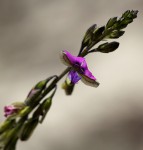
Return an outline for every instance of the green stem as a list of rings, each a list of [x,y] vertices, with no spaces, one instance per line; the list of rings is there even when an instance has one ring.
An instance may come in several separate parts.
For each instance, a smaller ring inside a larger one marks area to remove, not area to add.
[[[57,78],[56,77],[54,81],[53,79],[53,81],[47,88],[42,95],[42,97],[40,99],[46,96],[55,86],[65,75],[69,72],[71,68],[69,67],[67,67]]]

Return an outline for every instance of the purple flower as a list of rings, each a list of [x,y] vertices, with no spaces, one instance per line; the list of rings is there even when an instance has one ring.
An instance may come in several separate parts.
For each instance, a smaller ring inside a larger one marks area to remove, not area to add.
[[[5,106],[4,108],[4,112],[5,112],[4,116],[7,117],[17,112],[17,108],[12,105],[8,105],[10,106]]]
[[[40,91],[40,89],[35,89],[33,88],[29,93],[27,97],[30,98],[32,97]]]
[[[14,103],[10,105],[4,107],[4,114],[5,112],[4,116],[7,117],[17,113],[25,107],[25,103],[21,102],[18,102]]]
[[[96,79],[89,70],[87,66],[87,64],[85,58],[81,57],[74,56],[67,51],[65,50],[63,51],[62,52],[62,56],[61,58],[63,63],[68,66],[71,67],[71,71],[69,72],[68,77],[69,81],[74,84],[78,82],[81,79],[85,84],[95,87],[96,87],[100,84],[96,81]]]

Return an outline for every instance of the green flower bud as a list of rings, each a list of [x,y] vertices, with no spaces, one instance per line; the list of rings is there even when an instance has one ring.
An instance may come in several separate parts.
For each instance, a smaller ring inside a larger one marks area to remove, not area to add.
[[[96,49],[96,51],[104,53],[108,53],[113,51],[117,49],[119,47],[119,43],[118,42],[114,42],[108,43],[109,42],[102,44]]]
[[[25,141],[29,139],[32,134],[34,130],[38,124],[39,121],[37,117],[36,119],[30,118],[23,126],[21,132],[19,136],[22,141]]]
[[[101,36],[105,29],[105,26],[103,26],[99,28],[94,31],[94,33],[92,37],[93,41],[97,40],[97,38],[98,40],[100,36]]]
[[[124,12],[122,16],[124,18],[128,17],[129,13],[130,15],[130,10],[128,10]]]
[[[57,87],[55,85],[55,88],[51,95],[47,98],[41,103],[39,104],[37,108],[33,114],[32,118],[33,117],[34,118],[40,118],[39,121],[41,123],[42,123],[44,119],[52,104],[52,99],[56,91]]]
[[[115,30],[112,32],[111,33],[108,37],[112,39],[117,38],[118,38],[124,34],[125,32],[126,31]]]
[[[112,17],[114,18],[110,18],[106,25],[106,28],[109,28],[113,26],[117,21],[117,17]]]
[[[15,150],[16,145],[18,138],[19,129],[22,127],[18,125],[18,126],[13,127],[15,126],[13,126],[9,129],[4,132],[0,137],[0,147],[1,145],[0,149],[2,147],[3,150]]]
[[[45,99],[41,106],[42,112],[43,112],[41,120],[38,122],[42,123],[46,116],[46,115],[50,109],[50,108],[52,104],[52,97],[48,97],[50,98]]]
[[[52,76],[45,80],[43,80],[37,83],[30,91],[25,101],[26,104],[29,105],[33,105],[33,100],[35,100],[34,103],[36,101],[41,94],[44,89],[45,89],[48,82],[52,79],[58,76],[55,75],[53,76]]]
[[[20,118],[21,117],[27,115],[29,112],[30,114],[31,109],[30,106],[26,106],[26,107],[22,109],[19,113]]]
[[[95,24],[91,26],[86,32],[82,41],[81,47],[79,52],[79,56],[81,53],[84,49],[84,48],[92,43],[91,38],[92,40],[93,32],[96,30],[97,26],[96,24]]]
[[[13,119],[14,120],[10,119],[6,119],[0,126],[0,135],[2,133],[13,126],[15,124],[15,120]]]
[[[88,45],[87,43],[90,41],[94,31],[96,30],[97,26],[96,24],[95,24],[91,26],[87,31],[85,35],[83,40],[83,44]]]
[[[66,94],[67,95],[71,95],[73,91],[74,87],[75,84],[72,84],[71,81],[70,82],[68,78],[67,77],[65,81],[62,85],[62,90],[63,88]]]

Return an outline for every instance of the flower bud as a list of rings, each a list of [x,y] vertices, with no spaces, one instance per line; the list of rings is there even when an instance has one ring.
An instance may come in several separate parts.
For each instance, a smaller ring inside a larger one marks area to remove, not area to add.
[[[94,32],[92,39],[93,42],[99,39],[100,35],[101,36],[105,29],[105,26],[103,26],[101,27],[96,29]]]
[[[33,116],[31,117],[35,118],[39,118],[39,122],[42,123],[51,106],[52,104],[52,99],[56,91],[57,88],[56,85],[51,95],[47,98],[41,103],[39,104],[37,108],[33,114]]]
[[[112,17],[114,18],[110,18],[106,25],[106,28],[109,28],[113,26],[117,21],[117,17]]]
[[[74,87],[75,84],[72,84],[69,80],[67,77],[65,81],[62,85],[62,90],[63,88],[66,94],[67,95],[71,95],[73,91]]]
[[[111,34],[107,37],[111,39],[118,38],[124,34],[125,32],[126,31],[119,30],[115,30],[112,32],[111,33]]]
[[[5,150],[15,150],[17,141],[18,140],[18,136],[17,135],[19,131],[19,127],[18,126],[14,127],[12,125],[12,128],[8,130],[7,130],[3,133],[1,134],[0,139],[0,149]]]
[[[43,103],[41,104],[41,108],[43,115],[42,113],[42,117],[39,122],[42,123],[46,116],[46,115],[48,112],[52,104],[52,97],[48,97],[50,98],[45,99]]]
[[[25,101],[26,104],[29,105],[33,105],[33,100],[38,99],[38,98],[41,94],[44,89],[45,89],[48,82],[52,79],[58,76],[55,75],[53,76],[52,76],[45,80],[43,80],[37,83],[30,91]]]
[[[8,129],[13,125],[14,125],[15,121],[16,120],[11,119],[13,120],[10,119],[8,119],[4,121],[0,126],[0,134],[4,132],[4,131]]]
[[[20,134],[20,139],[23,141],[25,141],[29,139],[32,134],[34,130],[38,124],[39,120],[38,122],[38,118],[35,119],[31,118],[23,125],[22,130]]]
[[[109,42],[102,44],[96,49],[96,51],[104,53],[108,53],[113,51],[117,49],[119,47],[119,43],[118,42],[114,42],[108,43]]]
[[[5,106],[4,109],[5,114],[3,115],[6,117],[16,114],[25,107],[25,104],[22,102],[16,102],[18,103],[14,103],[8,106]]]
[[[84,47],[88,45],[89,45],[90,42],[92,38],[93,34],[97,27],[97,25],[95,24],[93,25],[87,30],[83,39],[82,45],[83,43]]]

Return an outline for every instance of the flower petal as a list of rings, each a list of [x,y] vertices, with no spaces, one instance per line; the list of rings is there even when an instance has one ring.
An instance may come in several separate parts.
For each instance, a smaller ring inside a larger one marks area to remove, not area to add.
[[[68,77],[70,81],[70,82],[74,84],[78,82],[81,78],[76,71],[72,70],[71,70],[68,75]]]
[[[64,50],[65,51],[62,51],[61,57],[61,61],[66,65],[70,67],[75,64],[76,58],[76,56],[71,55],[68,51]]]
[[[85,74],[78,74],[81,76],[81,80],[84,84],[94,87],[98,87],[99,85],[99,81],[98,83],[96,79],[89,70],[85,72],[87,73]]]
[[[87,66],[87,64],[85,58],[81,57],[74,56],[67,51],[65,49],[62,53],[62,57],[61,58],[64,64],[70,67],[72,67],[72,71],[69,72],[68,77],[68,82],[73,84],[77,83],[80,79],[87,85],[93,86],[94,87],[98,87],[99,85],[99,84],[96,79],[89,70]]]
[[[87,68],[84,73],[84,75],[93,80],[97,80],[96,79],[88,69],[89,68]]]
[[[16,108],[12,105],[8,106],[5,106],[4,109],[5,114],[3,115],[6,117],[13,114],[14,112],[15,114]]]

